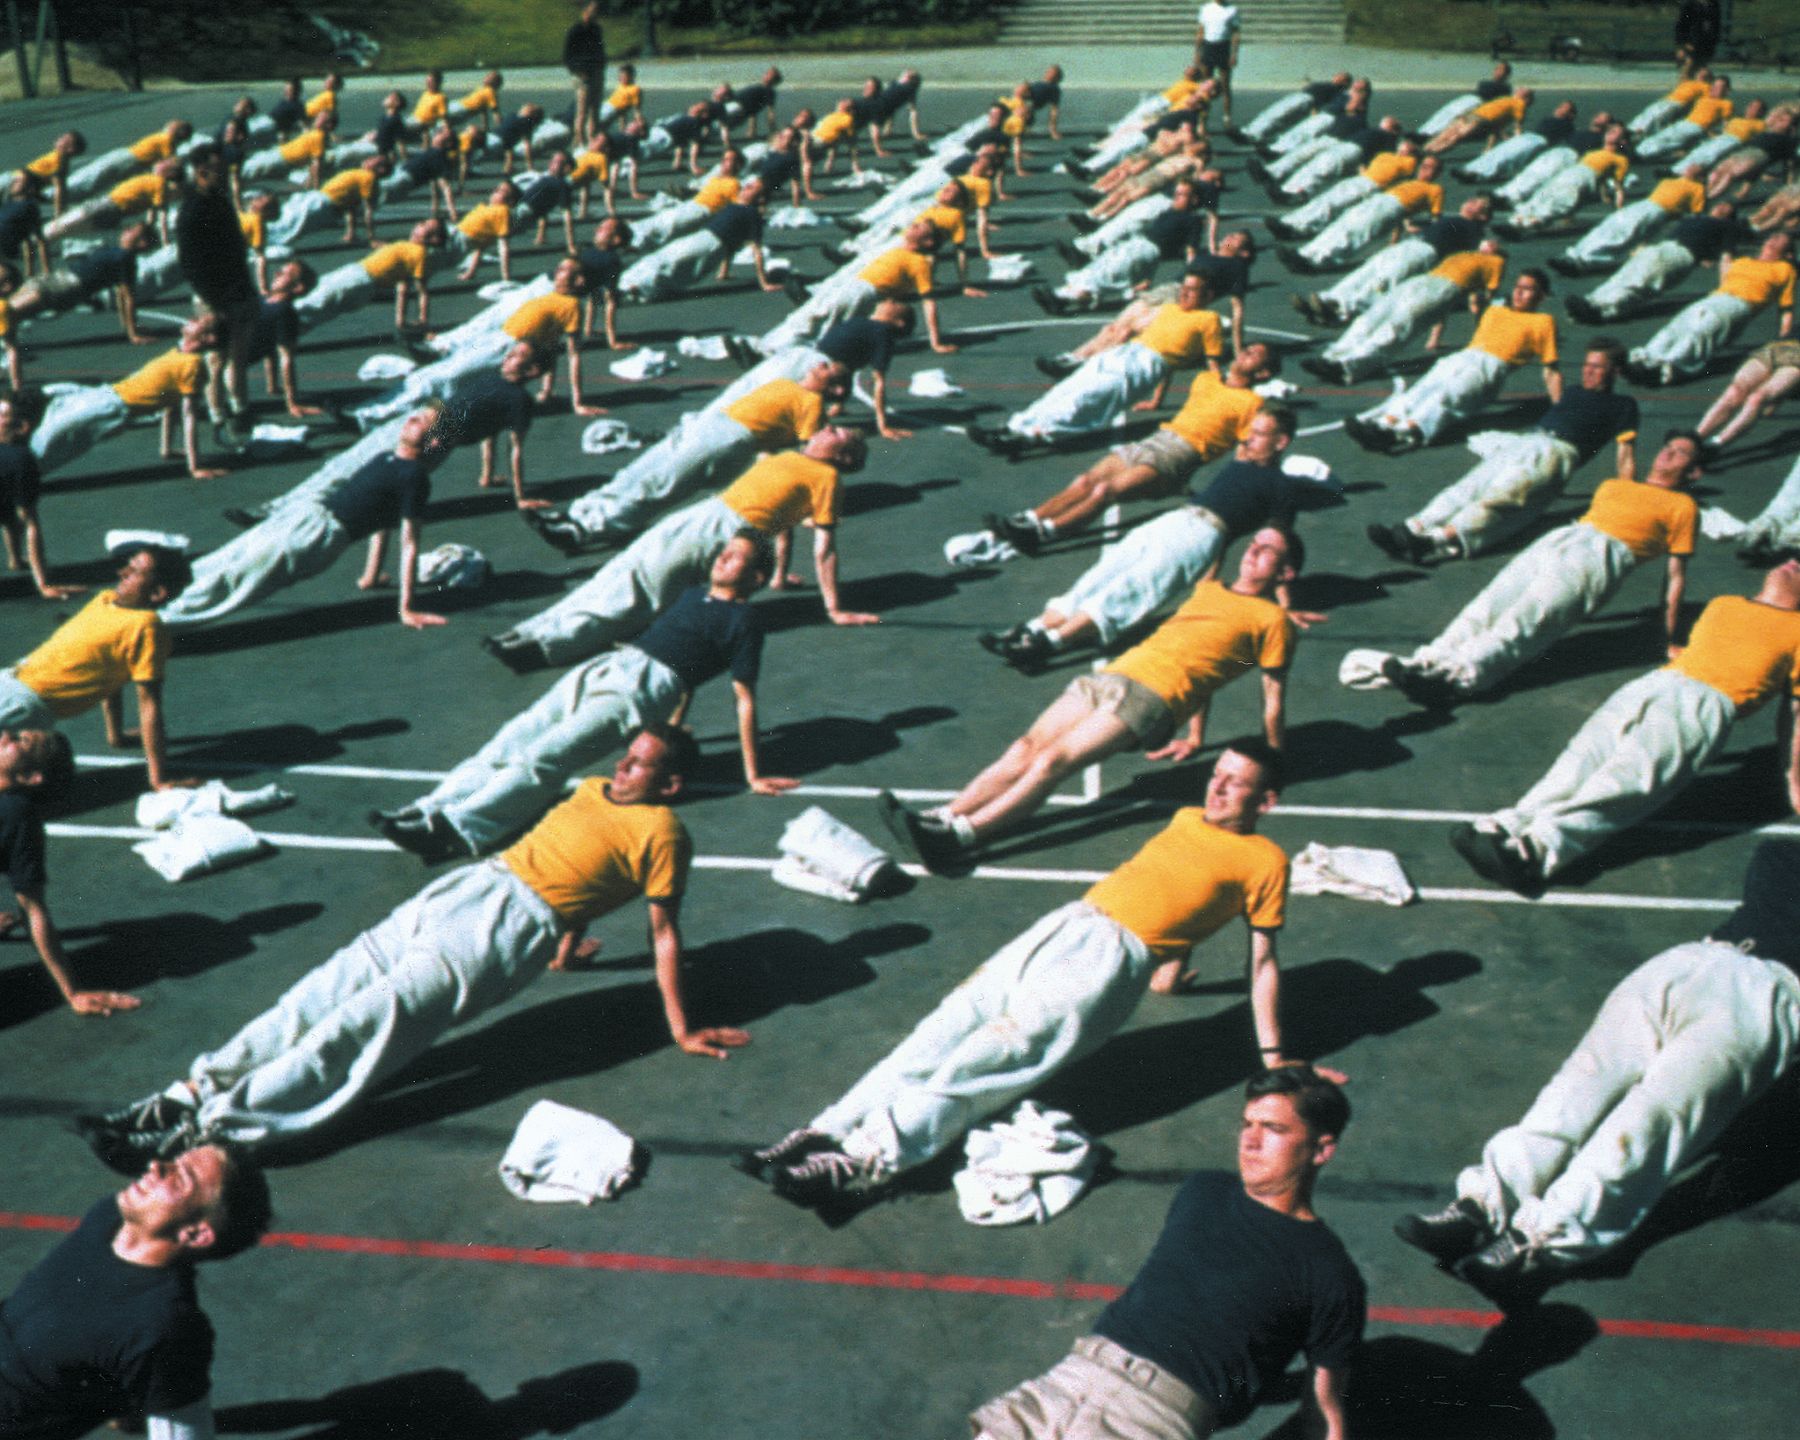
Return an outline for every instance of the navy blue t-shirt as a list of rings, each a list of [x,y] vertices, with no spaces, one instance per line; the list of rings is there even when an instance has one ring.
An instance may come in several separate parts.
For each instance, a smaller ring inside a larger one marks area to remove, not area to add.
[[[416,184],[426,184],[451,178],[454,172],[451,160],[442,150],[428,146],[409,156],[402,162],[401,169]]]
[[[1512,87],[1508,81],[1495,79],[1491,77],[1477,84],[1474,91],[1480,102],[1484,103],[1513,94]]]
[[[622,259],[619,249],[603,250],[593,244],[586,244],[578,250],[575,257],[582,270],[586,283],[586,292],[591,295],[617,290],[622,270]]]
[[[1234,459],[1225,463],[1204,486],[1189,487],[1189,500],[1212,511],[1225,525],[1228,539],[1235,539],[1271,524],[1289,525],[1300,506],[1300,483],[1279,468]]]
[[[833,360],[843,364],[852,372],[865,368],[884,373],[892,359],[896,333],[892,326],[863,316],[839,322],[826,330],[812,346]]]
[[[547,174],[540,177],[525,188],[521,198],[522,203],[532,216],[542,219],[555,210],[571,208],[574,202],[573,190],[566,178]]]
[[[1769,158],[1770,164],[1784,164],[1795,159],[1800,149],[1800,131],[1791,129],[1786,131],[1763,132],[1751,142],[1754,147],[1762,150]]]
[[[636,135],[608,131],[604,137],[606,154],[611,162],[617,163],[627,161],[635,162],[641,152],[642,138]]]
[[[1314,110],[1327,106],[1347,92],[1347,87],[1331,81],[1310,82],[1304,87],[1304,92]]]
[[[23,1278],[0,1308],[0,1435],[30,1434],[54,1425],[94,1426],[114,1416],[168,1415],[208,1396],[215,1333],[199,1306],[191,1265],[155,1267],[130,1264],[110,1248],[122,1222],[114,1197],[95,1203],[76,1228]]]
[[[1368,126],[1368,112],[1364,110],[1351,111],[1346,109],[1331,122],[1326,131],[1327,136],[1335,140],[1355,141]]]
[[[763,230],[763,219],[756,207],[733,202],[723,206],[704,222],[704,227],[717,237],[727,252],[731,253],[749,242],[760,242]]]
[[[1537,428],[1566,441],[1575,447],[1583,464],[1624,433],[1637,431],[1639,423],[1639,407],[1635,398],[1609,391],[1590,390],[1578,386],[1565,388],[1562,399],[1545,410],[1536,423]]]
[[[1186,273],[1201,276],[1210,282],[1212,296],[1218,300],[1234,296],[1241,298],[1247,294],[1250,271],[1250,262],[1241,257],[1203,253],[1187,264]]]
[[[1460,215],[1438,217],[1423,228],[1416,237],[1431,246],[1440,258],[1477,249],[1482,241],[1483,229],[1481,223]]]
[[[291,350],[297,347],[300,333],[298,315],[291,301],[274,302],[265,300],[260,303],[250,331],[249,348],[245,357],[247,362],[254,363],[270,357],[279,349]]]
[[[1702,214],[1687,217],[1679,221],[1668,233],[1668,239],[1688,250],[1699,264],[1710,264],[1716,262],[1724,251],[1737,237],[1737,227],[1733,221]]]
[[[45,832],[43,821],[36,805],[29,796],[17,790],[9,789],[0,792],[0,865],[4,866],[13,893],[37,897],[43,894],[47,880]],[[35,480],[36,467],[34,462],[30,467]],[[15,450],[22,447],[6,446],[5,450]]]
[[[1360,1342],[1368,1303],[1361,1276],[1339,1240],[1322,1222],[1296,1220],[1250,1198],[1237,1175],[1204,1170],[1190,1177],[1178,1191],[1156,1245],[1126,1292],[1103,1311],[1094,1327],[1098,1334],[1169,1371],[1217,1409],[1220,1425],[1235,1425],[1250,1410],[1259,1394],[1303,1351],[1310,1365],[1335,1371],[1347,1366]]]
[[[390,155],[405,139],[409,128],[408,121],[403,114],[383,115],[376,125],[373,132],[373,141],[379,154]]]
[[[430,478],[424,463],[391,455],[379,456],[363,465],[320,502],[344,526],[352,540],[362,539],[395,526],[404,519],[421,519],[430,495]]]
[[[886,85],[880,95],[879,119],[889,119],[903,107],[915,101],[922,83],[922,77],[914,77],[903,81],[897,80]]]
[[[276,102],[269,110],[268,117],[274,124],[278,132],[286,132],[304,123],[306,119],[304,102],[298,99],[284,99]]]
[[[1206,242],[1207,222],[1203,213],[1197,210],[1180,211],[1171,209],[1154,218],[1141,233],[1155,246],[1163,260],[1181,260],[1187,257],[1189,250],[1202,250]]]
[[[795,149],[782,151],[768,150],[751,165],[751,172],[763,180],[766,191],[773,191],[790,184],[799,174],[799,155]]]
[[[510,148],[518,144],[534,133],[541,120],[541,116],[529,116],[516,113],[503,121],[498,128],[497,133],[498,142],[502,148]]]
[[[632,644],[670,668],[691,691],[727,669],[735,681],[754,688],[759,674],[764,632],[749,601],[712,599],[703,586],[688,587]]]
[[[135,286],[138,259],[135,253],[116,246],[102,246],[81,253],[68,260],[66,267],[80,282],[84,293],[93,295],[118,285]]]
[[[19,510],[35,506],[40,493],[41,475],[36,457],[27,445],[0,444],[0,514],[10,516]]]
[[[756,82],[737,89],[734,97],[743,118],[758,114],[772,106],[777,95],[774,88],[760,82]]]
[[[1535,133],[1543,137],[1549,146],[1559,146],[1567,144],[1575,133],[1575,119],[1571,116],[1560,116],[1553,114],[1538,122],[1533,128]]]
[[[1040,109],[1052,105],[1060,105],[1062,94],[1061,82],[1055,81],[1039,81],[1029,84],[1028,97],[1034,108]]]
[[[1396,150],[1399,138],[1395,133],[1377,126],[1368,126],[1351,139],[1357,145],[1365,161],[1376,155]]]
[[[515,433],[521,440],[528,433],[533,415],[532,404],[525,387],[506,379],[497,372],[489,372],[478,379],[459,386],[455,398],[445,406],[442,421],[452,444],[461,445],[481,442],[505,432]]]
[[[658,126],[665,131],[675,146],[690,144],[701,136],[705,127],[703,122],[696,117],[684,113],[658,122]]]
[[[19,199],[0,205],[0,255],[16,260],[24,243],[39,233],[42,227],[42,213],[37,203],[29,199]]]

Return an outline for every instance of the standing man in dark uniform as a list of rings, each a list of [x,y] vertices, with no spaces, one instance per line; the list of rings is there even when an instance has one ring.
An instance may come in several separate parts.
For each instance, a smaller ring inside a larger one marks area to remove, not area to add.
[[[268,1185],[254,1164],[223,1146],[208,1145],[151,1166],[139,1180],[91,1208],[76,1229],[27,1275],[0,1308],[0,1434],[12,1437],[81,1433],[115,1417],[144,1415],[150,1440],[197,1440],[211,1436],[210,1377],[215,1331],[198,1304],[194,1263],[228,1258],[258,1243],[271,1221]]]
[[[579,20],[566,31],[563,47],[563,64],[572,76],[575,94],[573,131],[577,142],[584,144],[593,137],[599,98],[604,92],[607,59],[603,29],[599,20],[601,7],[597,0],[591,0],[581,10]]]
[[[230,413],[229,426],[234,436],[248,436],[245,372],[254,323],[258,313],[258,296],[248,265],[248,246],[231,195],[229,167],[217,146],[200,146],[189,157],[193,182],[177,213],[175,242],[179,267],[203,311],[217,316],[223,331],[222,348],[226,358],[226,407]]]

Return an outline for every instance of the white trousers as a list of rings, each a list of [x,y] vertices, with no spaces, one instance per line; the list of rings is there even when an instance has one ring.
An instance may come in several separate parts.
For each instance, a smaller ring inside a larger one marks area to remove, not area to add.
[[[1620,688],[1590,716],[1543,777],[1521,800],[1489,817],[1505,835],[1526,841],[1542,859],[1543,872],[1550,876],[1595,849],[1608,838],[1653,813],[1683,788],[1724,745],[1735,717],[1734,705],[1721,691],[1673,670],[1660,668]]]
[[[1472,557],[1495,547],[1534,523],[1563,493],[1581,457],[1573,445],[1542,430],[1517,433],[1485,431],[1469,437],[1467,446],[1480,462],[1457,481],[1440,491],[1405,523],[1421,534],[1450,526],[1462,540],[1465,554]]]
[[[514,341],[502,330],[495,330],[477,337],[465,346],[441,359],[414,370],[384,396],[353,409],[352,416],[365,432],[389,420],[406,415],[427,400],[448,401],[460,380],[477,372],[497,368]]]
[[[1672,122],[1686,112],[1683,106],[1665,99],[1659,99],[1645,106],[1628,124],[1627,128],[1630,135],[1635,139],[1649,134],[1655,130]]]
[[[1138,286],[1151,278],[1161,257],[1159,248],[1142,234],[1128,236],[1110,245],[1091,262],[1068,273],[1055,292],[1066,298],[1092,297],[1107,300],[1121,300],[1131,297]]]
[[[1501,1130],[1486,1143],[1480,1163],[1458,1175],[1458,1194],[1478,1204],[1496,1227],[1510,1226],[1561,1261],[1591,1258],[1623,1240],[1648,1215],[1677,1173],[1706,1152],[1730,1122],[1793,1062],[1800,1037],[1800,981],[1790,969],[1714,940],[1675,945],[1634,969],[1610,992],[1587,1032],[1517,1125]]]
[[[1679,175],[1690,165],[1701,165],[1708,170],[1741,148],[1748,148],[1746,143],[1727,133],[1722,133],[1705,139],[1689,153],[1669,166],[1669,174]]]
[[[679,295],[703,281],[716,270],[725,257],[723,243],[710,230],[700,229],[680,237],[643,256],[626,268],[620,279],[619,292],[626,299],[649,303]]]
[[[1321,353],[1324,358],[1340,363],[1353,373],[1364,368],[1374,371],[1378,359],[1390,358],[1420,327],[1449,315],[1465,292],[1454,282],[1429,273],[1408,278],[1382,295]]]
[[[703,583],[718,552],[746,522],[716,496],[673,513],[651,527],[574,591],[516,627],[512,635],[536,643],[552,663],[572,663],[640,633],[687,586]]]
[[[1144,197],[1128,206],[1087,235],[1078,236],[1073,242],[1076,248],[1091,257],[1099,257],[1113,245],[1138,234],[1153,220],[1173,208],[1173,197],[1168,194],[1159,193]]]
[[[352,543],[347,531],[331,512],[318,502],[286,505],[255,526],[193,563],[193,581],[160,611],[163,622],[174,627],[216,620],[327,569]]]
[[[751,464],[758,448],[756,435],[742,424],[718,412],[707,410],[684,414],[669,433],[600,486],[582,495],[570,507],[570,516],[594,535],[638,530],[658,511],[704,488],[721,489]]]
[[[492,851],[525,831],[562,798],[567,782],[612,755],[641,725],[667,720],[686,690],[676,673],[634,646],[625,645],[570,669],[540,698],[501,727],[474,755],[462,761],[428,794],[414,804],[422,813],[440,815],[477,854]]]
[[[1438,135],[1455,121],[1476,108],[1481,102],[1479,97],[1473,94],[1466,94],[1452,99],[1441,105],[1420,128],[1419,133],[1429,138]]]
[[[1322,137],[1337,117],[1327,111],[1320,111],[1299,120],[1268,142],[1268,148],[1277,156],[1286,156],[1295,149],[1309,142]]]
[[[1340,313],[1348,318],[1356,316],[1366,309],[1385,291],[1409,277],[1427,272],[1438,263],[1439,257],[1431,245],[1416,237],[1404,237],[1397,244],[1383,248],[1322,293],[1322,297],[1332,302]]]
[[[197,1057],[187,1077],[198,1088],[200,1125],[221,1138],[247,1144],[300,1135],[337,1117],[452,1027],[514,996],[541,973],[554,956],[563,929],[548,905],[498,860],[462,867],[438,878],[296,983],[271,1007],[220,1048]]]
[[[862,262],[858,261],[820,283],[802,304],[755,343],[764,355],[771,355],[814,338],[840,321],[867,315],[873,310],[880,297],[874,285],[858,277]]]
[[[1585,265],[1612,265],[1620,263],[1634,247],[1674,220],[1675,216],[1659,204],[1647,199],[1634,202],[1612,212],[1594,226],[1565,252],[1569,259]]]
[[[291,246],[305,235],[330,229],[341,223],[346,213],[321,192],[314,190],[288,196],[284,201],[279,214],[267,227],[268,243]]]
[[[100,441],[124,428],[132,417],[131,409],[111,385],[86,386],[54,396],[46,408],[41,422],[30,438],[30,447],[44,473],[48,474],[75,460]]]
[[[1438,360],[1414,386],[1364,413],[1364,418],[1396,430],[1416,425],[1426,442],[1434,441],[1451,422],[1475,416],[1500,392],[1510,368],[1504,361],[1485,351],[1464,349]]]
[[[1283,198],[1298,200],[1314,195],[1336,178],[1359,168],[1365,162],[1361,147],[1347,141],[1331,141],[1309,151],[1304,162],[1286,174],[1278,191]]]
[[[72,169],[65,180],[66,201],[73,203],[110,189],[119,182],[147,168],[125,146],[104,152],[84,164]]]
[[[1148,397],[1169,372],[1167,363],[1159,354],[1134,340],[1097,353],[1027,408],[1008,418],[1007,428],[1015,434],[1042,439],[1060,438],[1093,433],[1125,422],[1135,401]]]
[[[1102,552],[1101,558],[1078,578],[1068,591],[1048,602],[1046,609],[1068,618],[1081,613],[1093,621],[1103,642],[1108,644],[1172,600],[1187,594],[1221,554],[1227,538],[1212,516],[1194,505],[1182,505],[1133,528]]]
[[[1682,120],[1663,127],[1636,143],[1635,150],[1638,160],[1645,161],[1666,156],[1672,156],[1699,143],[1705,137],[1705,130],[1690,121]]]
[[[1543,135],[1527,132],[1500,141],[1460,168],[1464,179],[1478,183],[1489,183],[1506,179],[1528,164],[1548,143]]]
[[[1532,194],[1558,172],[1579,162],[1580,155],[1570,146],[1558,146],[1542,152],[1512,179],[1494,191],[1496,196],[1515,206]]]
[[[633,242],[640,251],[647,253],[681,236],[698,229],[714,213],[695,201],[689,200],[649,214],[633,224]]]
[[[55,730],[57,718],[44,699],[18,679],[12,667],[0,672],[0,729],[15,731],[27,729]]]
[[[1307,113],[1311,106],[1311,98],[1303,92],[1286,96],[1267,106],[1243,127],[1244,133],[1250,141],[1260,143],[1285,126],[1295,123]]]
[[[1384,192],[1367,196],[1327,225],[1322,232],[1302,246],[1299,253],[1315,264],[1326,265],[1342,262],[1368,246],[1384,231],[1398,224],[1405,215],[1405,209],[1398,200]]]
[[[1278,153],[1267,165],[1267,174],[1272,181],[1283,182],[1300,173],[1303,168],[1317,156],[1335,148],[1342,143],[1326,135],[1316,135],[1301,142],[1285,152]]]
[[[1438,636],[1408,657],[1410,664],[1446,679],[1465,693],[1477,693],[1493,686],[1545,652],[1577,623],[1600,611],[1638,562],[1627,545],[1590,525],[1578,522],[1549,531],[1507,564]]]
[[[1738,297],[1716,291],[1693,302],[1668,320],[1645,344],[1632,350],[1629,357],[1636,363],[1655,367],[1664,365],[1671,366],[1677,378],[1693,378],[1703,372],[1712,356],[1731,342],[1756,311],[1756,307]]]
[[[995,954],[947,996],[899,1045],[811,1123],[812,1128],[836,1137],[849,1154],[878,1162],[878,1173],[889,1174],[918,1165],[944,1149],[976,1121],[1011,1104],[1056,1071],[1097,1048],[1126,1022],[1147,988],[1156,961],[1140,939],[1084,902],[1074,901],[1049,914]]]
[[[1587,298],[1604,319],[1616,318],[1627,313],[1649,299],[1680,282],[1697,263],[1691,251],[1676,242],[1667,240],[1648,244],[1637,250],[1613,276],[1594,289]]]
[[[1751,521],[1747,530],[1738,543],[1742,545],[1761,539],[1780,544],[1800,544],[1800,458],[1797,458],[1778,490],[1760,514]]]
[[[1372,181],[1359,174],[1337,182],[1306,204],[1291,211],[1283,218],[1291,232],[1313,236],[1345,211],[1377,192],[1377,188]]]
[[[429,342],[431,349],[441,355],[453,355],[472,343],[485,340],[499,332],[502,326],[529,301],[550,294],[554,289],[554,278],[550,275],[540,275],[521,286],[505,293],[485,306],[464,322],[437,336]]]
[[[1543,228],[1573,215],[1585,201],[1594,197],[1599,191],[1600,178],[1590,167],[1578,163],[1559,170],[1540,186],[1516,205],[1511,214],[1512,223],[1524,230]]]

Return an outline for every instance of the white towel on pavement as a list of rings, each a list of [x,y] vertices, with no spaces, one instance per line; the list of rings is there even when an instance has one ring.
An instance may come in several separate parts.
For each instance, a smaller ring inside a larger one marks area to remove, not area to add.
[[[1396,906],[1405,906],[1417,898],[1417,892],[1394,852],[1360,847],[1328,847],[1313,841],[1291,860],[1289,893],[1304,895],[1332,894]]]
[[[584,1203],[614,1198],[637,1178],[639,1168],[636,1144],[632,1138],[601,1117],[548,1100],[538,1100],[524,1116],[498,1166],[502,1182],[518,1198],[540,1203]]]
[[[1100,1158],[1091,1141],[1065,1112],[1038,1109],[1033,1102],[1024,1100],[1009,1120],[969,1132],[966,1140],[966,1166],[952,1177],[961,1212],[970,1223],[987,1226],[1045,1222],[1070,1207],[1090,1184]]]

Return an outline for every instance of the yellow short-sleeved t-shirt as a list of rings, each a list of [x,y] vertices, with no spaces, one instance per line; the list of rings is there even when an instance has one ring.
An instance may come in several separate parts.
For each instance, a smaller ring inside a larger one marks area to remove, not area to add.
[[[616,86],[608,98],[606,103],[616,112],[640,107],[642,99],[641,87],[633,84]]]
[[[535,349],[546,350],[554,346],[560,336],[574,336],[580,327],[581,303],[577,296],[553,292],[525,302],[504,323],[502,328],[514,339],[530,343]]]
[[[1473,113],[1482,120],[1492,123],[1503,123],[1522,119],[1526,109],[1526,102],[1517,95],[1499,97],[1476,106]]]
[[[0,298],[0,337],[9,336],[12,332],[10,316],[10,302],[4,298]]]
[[[174,142],[167,131],[158,131],[135,142],[128,147],[129,152],[140,164],[151,165],[172,157],[174,153]]]
[[[321,185],[321,191],[333,204],[341,209],[351,207],[373,198],[376,187],[376,177],[373,171],[359,168],[334,174]]]
[[[263,249],[266,241],[266,226],[264,217],[260,214],[250,211],[241,211],[238,216],[241,231],[249,247],[253,250],[259,251]]]
[[[1240,915],[1255,930],[1274,931],[1284,924],[1289,871],[1288,857],[1274,841],[1256,834],[1240,835],[1206,822],[1203,809],[1192,807],[1179,810],[1165,829],[1150,840],[1133,857],[1086,892],[1085,901],[1142,940],[1157,959],[1178,959]]]
[[[1686,557],[1694,553],[1698,506],[1691,494],[1651,484],[1612,478],[1598,486],[1588,509],[1581,521],[1624,543],[1640,561],[1670,554]]]
[[[1691,106],[1695,101],[1709,93],[1709,84],[1704,80],[1690,79],[1676,84],[1665,98],[1666,101],[1684,107]]]
[[[396,241],[385,245],[372,252],[360,262],[373,280],[379,284],[396,285],[405,280],[423,280],[426,272],[427,250],[423,244],[410,241]]]
[[[458,228],[465,237],[478,243],[487,243],[510,235],[512,214],[510,207],[502,204],[484,204],[470,208],[458,223]]]
[[[1466,251],[1452,254],[1439,263],[1429,274],[1450,281],[1466,292],[1481,290],[1492,292],[1498,288],[1505,271],[1505,258],[1501,255],[1475,251]]]
[[[1673,214],[1685,213],[1696,214],[1703,208],[1706,198],[1705,186],[1699,182],[1679,177],[1664,179],[1656,185],[1648,198],[1661,208]]]
[[[1554,316],[1538,311],[1517,311],[1505,305],[1493,305],[1483,313],[1468,347],[1494,355],[1510,365],[1521,365],[1532,359],[1549,366],[1557,361],[1556,326]]]
[[[823,418],[824,396],[788,379],[777,379],[752,390],[726,409],[725,416],[750,430],[764,449],[785,448],[808,440],[819,428]]]
[[[414,123],[421,126],[429,126],[435,124],[446,117],[448,104],[447,97],[440,91],[427,91],[422,93],[413,111]]]
[[[1624,154],[1602,148],[1589,152],[1581,157],[1580,163],[1596,173],[1602,180],[1610,178],[1617,182],[1622,181],[1629,171],[1631,164]]]
[[[1760,118],[1747,116],[1733,119],[1727,122],[1724,128],[1726,134],[1743,143],[1749,143],[1766,129],[1766,121]]]
[[[1405,212],[1409,214],[1427,208],[1432,216],[1440,215],[1444,199],[1443,187],[1431,182],[1420,180],[1405,180],[1390,187],[1385,193],[1391,198],[1399,202]]]
[[[606,179],[609,171],[609,158],[604,152],[589,150],[582,153],[575,161],[569,176],[569,184],[577,187]]]
[[[829,146],[842,141],[855,127],[855,118],[846,112],[834,111],[821,119],[815,126],[810,135],[814,143]]]
[[[611,801],[609,781],[592,776],[581,783],[571,797],[550,811],[526,836],[500,855],[503,863],[550,906],[570,929],[580,928],[641,895],[650,900],[671,901],[684,894],[692,855],[691,839],[682,823],[667,806],[649,803],[622,805]]]
[[[1202,463],[1208,462],[1226,453],[1249,434],[1250,423],[1263,404],[1262,398],[1249,388],[1228,386],[1213,370],[1203,370],[1195,379],[1181,408],[1162,428],[1172,431],[1199,451]]]
[[[155,611],[120,607],[114,590],[101,591],[39,647],[17,665],[16,678],[41,697],[59,718],[79,714],[118,692],[129,681],[151,683],[162,679],[167,656],[165,631]]]
[[[1002,122],[1001,129],[1003,134],[1014,137],[1021,135],[1025,132],[1027,122],[1025,112],[1019,109]]]
[[[1145,640],[1106,667],[1104,672],[1121,674],[1153,691],[1169,706],[1179,722],[1194,713],[1211,694],[1250,670],[1282,671],[1290,663],[1297,632],[1282,607],[1271,600],[1239,594],[1214,580],[1201,581],[1180,608]]]
[[[1188,98],[1200,91],[1201,83],[1184,77],[1176,82],[1163,92],[1163,97],[1170,108],[1178,107]]]
[[[1413,175],[1418,165],[1418,157],[1389,152],[1375,155],[1361,171],[1363,177],[1371,182],[1379,189],[1385,189]]]
[[[337,92],[326,88],[304,103],[304,113],[310,119],[328,112],[335,112],[337,108]]]
[[[109,192],[108,200],[121,211],[131,213],[158,208],[166,204],[168,183],[162,176],[151,174],[133,177],[120,183]]]
[[[857,276],[887,297],[923,296],[930,293],[932,282],[933,256],[901,247],[876,256]]]
[[[958,178],[973,205],[977,209],[986,209],[991,206],[993,198],[993,181],[991,177],[966,173]]]
[[[715,211],[737,199],[741,189],[741,183],[737,177],[720,175],[706,182],[695,195],[695,203],[710,211]]]
[[[1720,596],[1709,602],[1691,631],[1687,648],[1667,667],[1711,686],[1732,700],[1739,717],[1749,714],[1785,687],[1800,697],[1800,613],[1765,605],[1743,596]]]
[[[1781,309],[1791,308],[1795,304],[1796,282],[1796,269],[1789,261],[1766,261],[1753,257],[1744,257],[1732,261],[1718,287],[1720,293],[1732,295],[1760,308],[1774,300]]]
[[[1223,331],[1219,315],[1203,308],[1185,311],[1172,301],[1161,307],[1137,338],[1137,342],[1161,356],[1174,368],[1197,366],[1203,359],[1220,357],[1223,346]]]
[[[323,155],[328,140],[324,131],[314,129],[307,131],[282,145],[279,152],[284,162],[291,164],[309,162]]]
[[[1687,122],[1706,130],[1731,117],[1735,109],[1734,102],[1728,98],[1714,97],[1709,94],[1696,101],[1685,118]]]
[[[151,361],[112,387],[127,405],[137,410],[160,409],[183,397],[197,395],[203,386],[205,364],[203,356],[172,349]]]
[[[935,205],[915,216],[915,222],[922,220],[932,225],[947,242],[960,246],[966,242],[966,217],[963,211],[953,205]]]
[[[67,156],[58,150],[53,149],[45,154],[27,163],[24,169],[44,181],[50,181],[67,174],[69,166]]]
[[[762,457],[719,495],[721,500],[751,526],[771,534],[787,529],[809,517],[816,527],[834,526],[840,475],[834,466],[792,450]]]
[[[496,110],[498,105],[498,96],[494,89],[484,85],[464,96],[457,102],[460,109],[466,112],[477,113]]]

